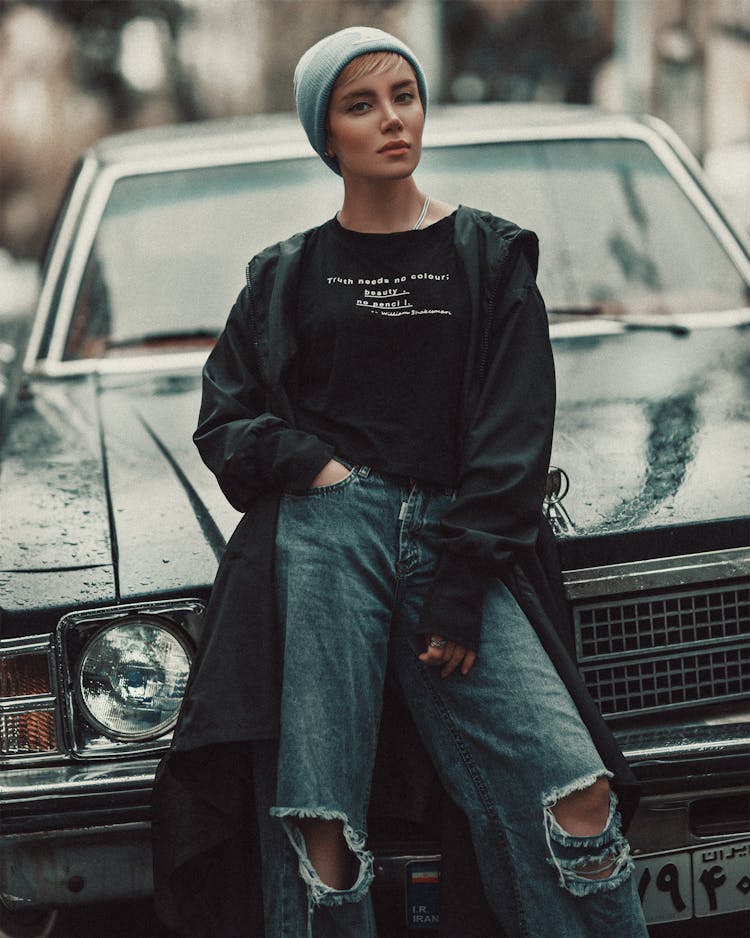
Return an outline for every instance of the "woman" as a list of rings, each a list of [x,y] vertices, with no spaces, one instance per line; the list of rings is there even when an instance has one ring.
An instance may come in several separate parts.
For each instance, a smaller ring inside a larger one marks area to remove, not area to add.
[[[420,64],[403,42],[379,30],[353,27],[328,37],[309,49],[296,67],[295,92],[299,116],[315,151],[344,181],[344,199],[336,218],[259,254],[248,266],[248,281],[204,370],[204,394],[195,442],[232,504],[247,513],[227,550],[214,588],[204,639],[160,786],[168,775],[211,802],[194,754],[249,743],[260,830],[266,935],[375,935],[369,892],[373,875],[365,828],[386,673],[396,681],[443,786],[469,819],[485,893],[494,914],[509,936],[646,935],[611,777],[627,772],[597,719],[547,616],[553,605],[537,572],[543,532],[541,508],[554,420],[554,375],[544,306],[535,284],[536,237],[487,213],[447,204],[420,191],[413,175],[419,161],[428,90]],[[255,596],[264,574],[263,607],[250,610],[242,597]]]

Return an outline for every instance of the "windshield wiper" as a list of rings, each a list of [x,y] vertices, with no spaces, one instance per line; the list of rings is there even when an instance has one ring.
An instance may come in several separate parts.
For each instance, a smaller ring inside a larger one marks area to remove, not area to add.
[[[624,311],[620,304],[606,303],[580,303],[576,304],[560,305],[552,307],[548,307],[548,313],[552,315],[564,317],[569,316],[573,317],[584,316],[603,318],[616,318],[622,315]]]
[[[750,328],[750,307],[683,312],[678,314],[667,312],[621,312],[614,314],[594,305],[588,306],[550,307],[550,328],[557,333],[595,334],[599,325],[603,329],[608,331],[616,327],[616,331],[638,330],[667,332],[677,336],[684,336],[699,330],[733,328],[742,330]]]
[[[105,349],[112,349],[173,343],[186,342],[197,340],[215,340],[220,333],[219,329],[202,328],[193,330],[177,330],[145,333],[141,335],[107,339],[105,343]]]
[[[688,335],[691,330],[686,324],[672,320],[661,320],[657,318],[646,318],[628,317],[623,319],[623,324],[626,329],[635,331],[639,330],[668,332],[674,335],[681,336]]]
[[[589,304],[584,303],[553,307],[548,312],[556,317],[589,318],[593,321],[604,321],[617,323],[627,330],[647,330],[664,331],[677,335],[687,335],[691,329],[683,323],[678,322],[666,315],[640,315],[629,312],[621,302],[609,300],[597,304],[593,303]]]

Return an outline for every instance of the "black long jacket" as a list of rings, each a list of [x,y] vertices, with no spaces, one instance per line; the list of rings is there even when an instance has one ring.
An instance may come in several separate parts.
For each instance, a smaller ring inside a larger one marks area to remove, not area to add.
[[[172,747],[160,766],[154,796],[154,862],[157,909],[172,925],[189,934],[262,935],[256,823],[252,809],[252,741],[274,738],[278,731],[281,655],[275,609],[273,562],[278,493],[283,487],[306,486],[333,454],[332,447],[295,428],[294,407],[298,358],[293,329],[299,273],[307,235],[303,233],[264,251],[248,264],[248,281],[204,370],[204,397],[195,441],[229,501],[244,514],[222,557],[208,609],[205,626]],[[499,575],[513,592],[567,686],[607,766],[613,772],[625,824],[635,808],[638,788],[618,747],[582,683],[571,655],[569,621],[562,590],[554,539],[541,510],[554,415],[554,374],[544,306],[534,283],[539,249],[534,234],[487,213],[460,206],[455,218],[455,250],[470,297],[471,331],[462,395],[459,493],[443,524],[442,557],[421,618],[425,627],[475,648],[484,579]],[[371,813],[418,820],[441,799],[430,767],[395,691],[388,687]],[[442,798],[444,852],[442,928],[445,935],[481,934],[482,922],[466,917],[467,866],[474,860],[462,817]],[[451,862],[459,853],[460,897],[451,903]],[[497,926],[485,922],[487,934],[497,934]]]

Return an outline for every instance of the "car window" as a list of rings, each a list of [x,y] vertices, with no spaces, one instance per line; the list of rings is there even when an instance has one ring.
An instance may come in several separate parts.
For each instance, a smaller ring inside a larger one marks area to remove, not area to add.
[[[526,142],[465,147],[424,155],[425,183],[442,197],[486,208],[539,233],[541,250],[539,284],[550,311],[596,308],[621,313],[649,311],[677,314],[694,311],[737,308],[747,304],[746,286],[735,266],[691,202],[647,144],[638,140],[590,140]]]
[[[230,307],[244,283],[246,262],[256,251],[334,214],[338,207],[340,182],[319,160],[302,160],[207,168],[125,177],[115,183],[91,250],[75,308],[64,357],[68,359],[137,354],[171,347],[210,343],[224,323]]]
[[[551,313],[685,312],[736,308],[747,304],[746,284],[704,220],[645,142],[624,140],[528,141],[524,142],[427,149],[418,175],[421,187],[441,199],[485,208],[538,232],[541,244],[539,283]],[[332,216],[340,203],[341,181],[317,159],[300,159],[234,166],[205,168],[126,177],[115,182],[88,260],[65,349],[65,359],[137,354],[180,345],[211,344],[243,282],[246,262],[258,249]]]

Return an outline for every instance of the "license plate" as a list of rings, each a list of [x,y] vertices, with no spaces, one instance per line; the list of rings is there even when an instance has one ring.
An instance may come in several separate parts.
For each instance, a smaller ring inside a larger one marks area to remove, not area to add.
[[[725,844],[699,847],[692,850],[636,857],[634,873],[646,920],[652,925],[750,910],[750,839]],[[406,924],[409,929],[437,929],[439,922],[440,900],[440,860],[417,860],[406,863]]]
[[[663,923],[726,914],[750,909],[750,839],[726,844],[700,847],[691,850],[635,858],[635,875],[646,921],[651,924]]]
[[[406,920],[408,929],[436,929],[439,923],[440,897],[440,866],[439,861],[427,861],[420,860],[409,862],[406,866]]]

